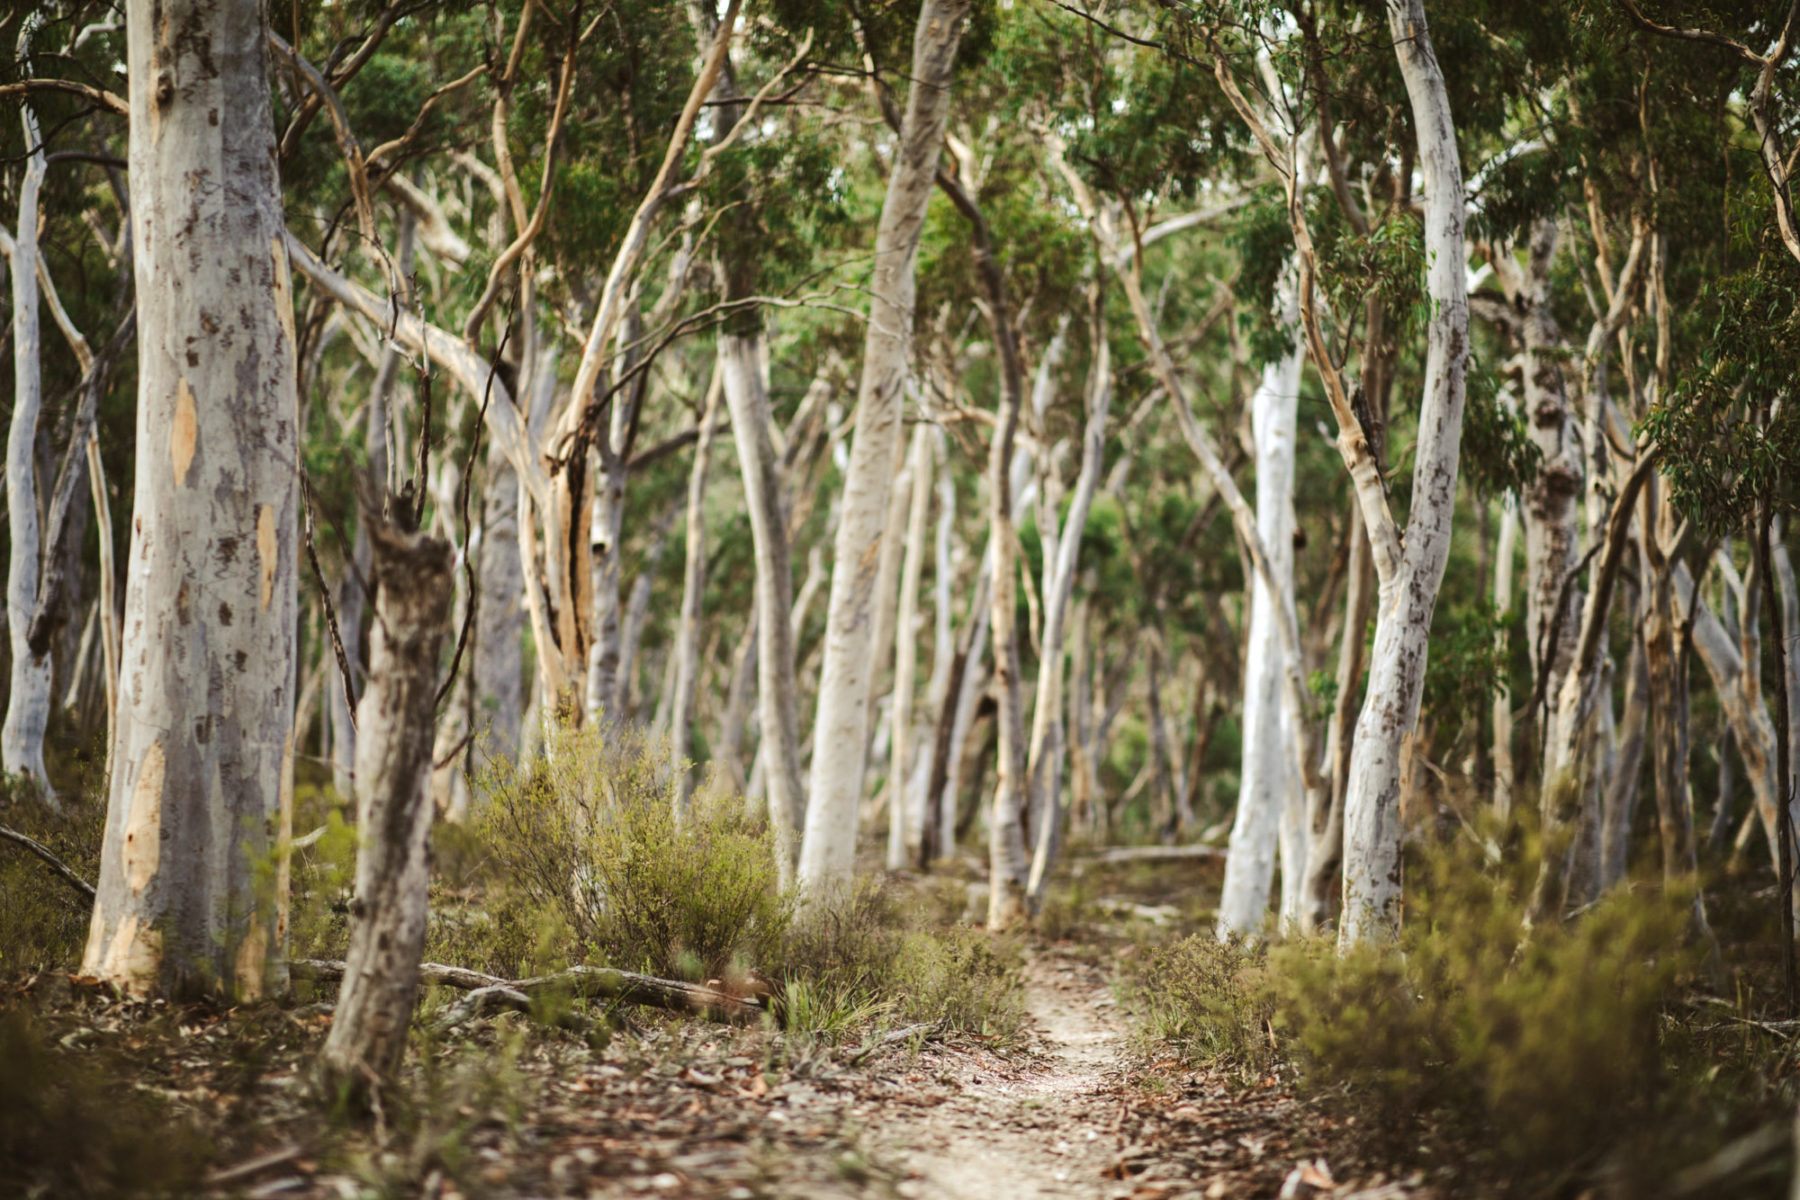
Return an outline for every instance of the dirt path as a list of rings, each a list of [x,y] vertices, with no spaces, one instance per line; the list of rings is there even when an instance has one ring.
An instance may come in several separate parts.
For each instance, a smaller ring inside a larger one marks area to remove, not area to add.
[[[1005,1200],[1038,1197],[1104,1197],[1117,1188],[1101,1174],[1118,1155],[1117,1093],[1122,1033],[1114,1018],[1112,995],[1103,975],[1093,968],[1051,955],[1033,955],[1026,969],[1026,1004],[1040,1039],[1041,1058],[1023,1069],[990,1062],[963,1074],[934,1107],[914,1111],[878,1134],[889,1154],[913,1173],[897,1189],[914,1200]]]

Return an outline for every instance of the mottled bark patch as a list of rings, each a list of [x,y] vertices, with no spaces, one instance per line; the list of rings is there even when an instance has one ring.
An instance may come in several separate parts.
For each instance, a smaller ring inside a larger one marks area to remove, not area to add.
[[[269,608],[273,593],[273,584],[278,565],[277,540],[273,506],[265,504],[259,506],[258,512],[256,536],[260,569],[260,606],[265,612]]]

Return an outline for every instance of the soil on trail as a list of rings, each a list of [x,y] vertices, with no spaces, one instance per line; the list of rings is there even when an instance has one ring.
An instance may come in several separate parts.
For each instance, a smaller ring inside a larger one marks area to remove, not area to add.
[[[885,1106],[867,1118],[872,1150],[901,1177],[893,1190],[908,1200],[1027,1200],[1044,1196],[1082,1200],[1282,1200],[1329,1196],[1342,1200],[1428,1200],[1437,1194],[1416,1175],[1399,1181],[1359,1157],[1344,1125],[1300,1104],[1278,1080],[1242,1081],[1184,1067],[1173,1059],[1148,1065],[1133,1062],[1106,972],[1089,963],[1040,950],[1030,955],[1025,972],[1026,1004],[1038,1038],[1032,1056],[1017,1061],[969,1060],[959,1072],[939,1071],[932,1094]]]
[[[1026,969],[1026,1003],[1040,1038],[1040,1054],[1024,1067],[1000,1066],[974,1072],[964,1087],[933,1107],[880,1131],[883,1148],[910,1169],[911,1177],[897,1187],[901,1195],[922,1200],[999,1200],[1003,1197],[1099,1197],[1110,1192],[1104,1172],[1118,1158],[1122,1035],[1114,1020],[1114,1000],[1104,978],[1091,967],[1050,956],[1033,955]]]

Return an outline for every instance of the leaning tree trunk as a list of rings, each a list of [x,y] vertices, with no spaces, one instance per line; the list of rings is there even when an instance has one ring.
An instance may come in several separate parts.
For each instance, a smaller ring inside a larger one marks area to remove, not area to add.
[[[1454,126],[1444,81],[1431,44],[1422,0],[1389,0],[1389,21],[1412,109],[1425,195],[1424,245],[1428,264],[1427,292],[1431,305],[1410,514],[1399,568],[1383,571],[1368,691],[1353,745],[1345,800],[1344,905],[1340,945],[1397,935],[1402,891],[1400,795],[1402,744],[1416,722],[1437,595],[1448,560],[1469,349],[1463,187]],[[1366,510],[1375,498],[1364,484],[1358,488]]]
[[[877,236],[871,302],[855,430],[836,539],[825,648],[815,723],[810,799],[799,866],[799,880],[812,887],[828,887],[849,879],[854,854],[858,805],[864,765],[876,568],[891,479],[890,467],[900,430],[900,404],[911,341],[917,253],[943,139],[954,59],[970,0],[925,0],[916,26],[911,86]]]
[[[475,642],[470,666],[478,721],[486,734],[485,753],[495,760],[510,762],[517,758],[521,742],[524,698],[523,685],[524,582],[518,544],[519,487],[516,473],[502,451],[490,449],[482,504]]]
[[[358,707],[355,779],[358,826],[364,838],[357,857],[352,926],[344,977],[321,1061],[327,1077],[353,1094],[365,1096],[399,1071],[413,1008],[427,923],[429,874],[427,844],[433,813],[426,786],[432,767],[435,698],[441,651],[452,608],[454,557],[448,542],[390,524],[366,511],[377,590],[371,640],[369,681]]]
[[[1229,846],[1217,924],[1220,939],[1258,934],[1267,915],[1279,832],[1285,833],[1288,806],[1301,799],[1300,768],[1293,760],[1294,745],[1290,723],[1302,715],[1287,713],[1283,700],[1286,663],[1279,607],[1293,591],[1294,488],[1298,393],[1303,354],[1297,337],[1290,352],[1265,366],[1252,400],[1252,425],[1256,456],[1256,523],[1276,586],[1264,581],[1259,570],[1251,572],[1251,612],[1244,675],[1240,793]],[[1283,879],[1282,924],[1298,923],[1306,838],[1282,837]],[[1298,323],[1290,300],[1286,300],[1284,320],[1290,329]]]
[[[118,724],[110,771],[108,815],[96,904],[83,969],[134,994],[251,996],[285,989],[286,843],[291,826],[298,442],[293,322],[270,102],[264,13],[258,5],[210,0],[133,0],[128,9],[132,223],[140,327],[135,489]]]
[[[19,219],[12,255],[14,394],[6,451],[6,493],[10,547],[6,587],[6,610],[11,656],[10,684],[4,722],[0,727],[0,765],[9,773],[26,776],[50,794],[43,756],[43,743],[52,701],[52,657],[48,650],[35,655],[28,646],[27,631],[36,604],[40,567],[40,528],[35,466],[35,451],[42,397],[41,382],[38,259],[39,194],[48,166],[32,108],[20,105],[24,142],[29,151],[19,195]]]

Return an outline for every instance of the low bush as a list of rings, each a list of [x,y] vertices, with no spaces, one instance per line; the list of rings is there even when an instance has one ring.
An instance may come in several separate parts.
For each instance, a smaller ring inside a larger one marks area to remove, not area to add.
[[[553,730],[542,757],[517,767],[501,763],[482,780],[476,829],[495,877],[539,914],[558,913],[567,926],[568,954],[662,976],[693,980],[727,977],[776,958],[792,909],[778,891],[770,836],[762,823],[748,816],[741,801],[704,789],[693,797],[685,816],[676,815],[676,773],[666,745],[633,728]]]
[[[1136,974],[1126,982],[1124,998],[1134,1015],[1141,1050],[1173,1049],[1189,1057],[1237,1070],[1250,1077],[1260,1077],[1276,1060],[1272,1023],[1275,1008],[1265,979],[1265,954],[1236,941],[1222,942],[1210,933],[1193,935],[1163,947],[1145,948]]]

